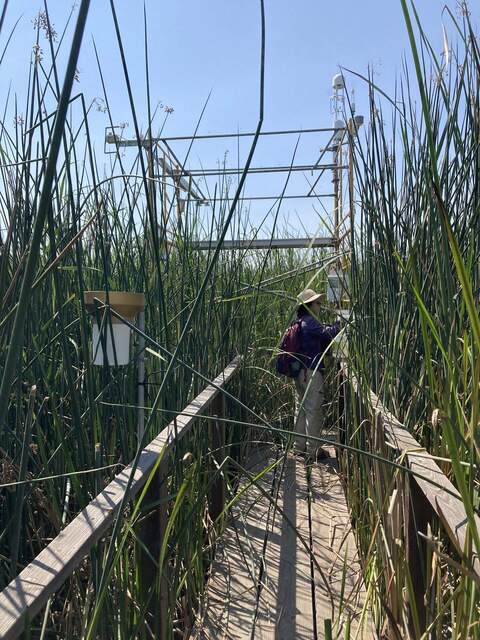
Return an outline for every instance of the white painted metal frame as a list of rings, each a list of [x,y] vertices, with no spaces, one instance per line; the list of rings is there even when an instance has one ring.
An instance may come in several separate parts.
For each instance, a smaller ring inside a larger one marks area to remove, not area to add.
[[[278,249],[301,248],[308,248],[331,247],[335,245],[336,240],[332,237],[306,237],[304,238],[286,238],[258,239],[226,240],[222,242],[221,248],[227,250],[244,249]],[[205,241],[192,241],[188,244],[194,249],[201,250],[215,250],[217,247],[217,241],[203,240]]]

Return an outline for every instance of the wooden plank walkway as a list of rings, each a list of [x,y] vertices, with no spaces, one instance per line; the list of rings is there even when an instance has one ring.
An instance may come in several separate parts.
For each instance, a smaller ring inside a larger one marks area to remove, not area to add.
[[[227,529],[217,544],[216,553],[205,595],[192,637],[198,640],[311,640],[325,638],[325,620],[332,625],[332,638],[374,638],[365,601],[366,597],[348,512],[334,457],[319,464],[306,465],[303,458],[290,454],[286,456],[267,449],[257,454],[251,462],[250,473],[256,474],[277,461],[276,465],[242,494],[237,504],[233,506]],[[350,636],[345,634],[350,624]]]

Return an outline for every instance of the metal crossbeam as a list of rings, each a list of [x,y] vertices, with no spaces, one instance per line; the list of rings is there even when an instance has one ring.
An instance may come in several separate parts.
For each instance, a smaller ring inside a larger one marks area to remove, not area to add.
[[[327,193],[315,194],[310,195],[305,194],[287,195],[258,196],[244,196],[237,199],[239,201],[275,200],[298,199],[324,198],[334,197],[334,193]],[[218,197],[216,198],[207,198],[203,199],[203,203],[211,203],[228,202],[233,201],[233,198]]]
[[[331,247],[335,246],[335,238],[331,237],[306,237],[302,238],[286,238],[230,240],[224,240],[220,247],[225,250],[252,249],[279,249],[302,248],[308,248]],[[190,241],[190,245],[193,249],[202,250],[215,250],[218,245],[216,241],[204,240],[206,241]]]
[[[230,132],[225,133],[197,135],[179,136],[154,137],[141,139],[140,144],[148,144],[160,142],[214,139],[248,137],[252,137],[257,134],[254,132]],[[261,136],[303,134],[330,132],[334,133],[345,129],[340,128],[328,127],[326,128],[292,129],[282,130],[263,131],[258,134]],[[139,140],[123,140],[112,131],[107,133],[106,138],[106,142],[112,144],[121,144],[121,146],[138,146]]]
[[[248,171],[248,175],[255,174],[287,172],[300,172],[319,170],[347,169],[347,166],[327,164],[321,165],[294,165],[262,167],[251,167]],[[240,168],[201,169],[189,170],[185,170],[176,175],[184,176],[199,177],[231,175],[237,175],[243,173],[244,169]]]
[[[248,137],[252,137],[257,134],[254,132],[233,132],[231,133],[210,134],[202,135],[183,136],[163,137],[158,140],[164,141],[195,140],[227,138]],[[293,129],[285,130],[260,131],[259,136],[283,135],[315,133],[342,131],[344,129],[331,127],[329,128]]]

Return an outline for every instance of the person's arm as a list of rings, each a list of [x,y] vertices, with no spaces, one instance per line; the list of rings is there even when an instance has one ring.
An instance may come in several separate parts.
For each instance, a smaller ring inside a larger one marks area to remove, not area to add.
[[[331,340],[335,338],[337,336],[341,329],[341,325],[339,321],[335,321],[332,325],[321,325],[323,328],[323,332],[324,336],[329,338]]]
[[[341,328],[339,320],[331,325],[322,324],[316,320],[313,316],[309,316],[305,321],[305,328],[307,332],[316,337],[324,340],[331,341],[339,332]]]

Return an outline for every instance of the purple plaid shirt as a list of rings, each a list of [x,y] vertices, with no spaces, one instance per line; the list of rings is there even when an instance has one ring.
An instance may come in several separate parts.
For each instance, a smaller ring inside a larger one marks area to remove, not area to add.
[[[305,363],[308,369],[315,369],[319,360],[327,348],[330,343],[340,331],[340,323],[337,322],[332,325],[327,325],[319,323],[312,315],[307,314],[301,318],[301,352],[305,357]],[[324,363],[322,358],[317,369],[324,369]]]

